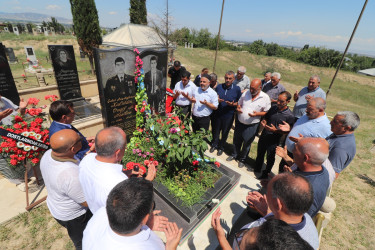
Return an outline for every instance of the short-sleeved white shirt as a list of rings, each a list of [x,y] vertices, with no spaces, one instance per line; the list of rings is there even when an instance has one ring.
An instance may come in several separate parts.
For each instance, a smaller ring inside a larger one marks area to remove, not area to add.
[[[81,160],[79,167],[79,179],[81,183],[83,191],[85,195],[87,203],[92,213],[95,213],[97,210],[106,205],[106,201],[109,193],[116,185],[122,181],[127,179],[127,177],[122,171],[122,165],[119,164],[107,163],[96,160],[96,153],[90,153]]]
[[[107,249],[114,250],[118,249],[125,250],[127,249],[132,250],[164,250],[165,248],[164,244],[160,238],[147,226],[142,226],[141,231],[137,234],[133,236],[123,236],[119,235],[112,231],[109,224],[105,206],[97,211],[89,221],[83,234],[83,240],[82,245],[83,249],[88,250],[102,250]]]
[[[2,101],[6,104],[5,105],[3,109],[2,107],[0,110],[0,112],[5,110],[9,108],[14,110],[13,111],[11,114],[4,118],[0,121],[0,125],[8,125],[8,126],[12,125],[12,122],[13,116],[17,115],[19,113],[15,110],[18,110],[19,107],[12,102],[12,101],[7,98],[3,96],[1,96]]]
[[[252,96],[250,91],[247,91],[243,93],[238,102],[238,105],[240,105],[242,110],[242,113],[238,113],[238,120],[242,123],[248,125],[258,123],[260,122],[261,116],[257,116],[253,117],[249,116],[249,113],[253,113],[254,111],[259,112],[266,112],[270,109],[271,105],[271,101],[268,95],[262,91],[259,94],[254,100],[252,100]]]
[[[193,98],[194,96],[196,100],[196,102],[194,105],[193,111],[193,115],[197,117],[203,117],[208,116],[214,111],[207,106],[199,102],[207,100],[206,101],[212,104],[217,108],[219,103],[218,102],[218,96],[216,92],[210,87],[208,87],[208,89],[204,91],[199,87],[200,88],[196,88],[193,94]]]
[[[87,209],[79,204],[83,203],[86,200],[79,180],[79,174],[78,165],[71,161],[58,161],[58,158],[53,159],[51,155],[52,149],[46,151],[41,160],[40,167],[43,178],[48,192],[47,200],[47,205],[53,217],[62,221],[68,221],[76,218],[86,213]]]
[[[191,97],[197,87],[196,86],[193,82],[189,80],[189,81],[185,87],[183,85],[182,81],[178,82],[175,87],[174,92],[175,94],[177,90],[178,91],[183,92],[187,94]],[[186,106],[191,104],[191,101],[185,97],[181,94],[175,100],[176,105],[182,106]]]

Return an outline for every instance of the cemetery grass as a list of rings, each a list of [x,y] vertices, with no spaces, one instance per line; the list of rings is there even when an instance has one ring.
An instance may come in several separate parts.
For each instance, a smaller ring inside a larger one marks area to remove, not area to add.
[[[36,75],[24,70],[28,67],[26,60],[26,54],[25,56],[24,46],[33,46],[35,53],[40,65],[46,70],[50,69],[52,71],[43,75],[47,84],[48,85],[57,85],[53,71],[51,60],[49,60],[48,45],[73,45],[79,77],[80,81],[96,79],[96,76],[91,74],[91,68],[87,56],[85,60],[80,60],[79,47],[75,36],[69,35],[59,35],[46,37],[42,35],[35,36],[27,34],[21,34],[19,37],[13,34],[0,34],[0,40],[6,47],[13,48],[15,55],[18,59],[19,62],[15,64],[9,64],[18,90],[30,88],[39,86]],[[23,75],[25,75],[27,80],[25,83]]]
[[[357,112],[361,118],[361,124],[355,133],[357,145],[357,154],[354,160],[335,182],[330,196],[336,201],[337,207],[328,226],[324,229],[320,249],[371,249],[375,244],[375,206],[374,202],[375,186],[375,171],[373,158],[375,153],[375,132],[374,128],[375,112],[375,78],[358,75],[354,73],[340,71],[328,97],[326,114],[331,117],[339,110],[351,110]],[[236,70],[238,66],[243,65],[247,68],[247,74],[252,78],[261,77],[265,71],[279,71],[282,76],[281,82],[292,94],[306,85],[310,75],[317,74],[321,77],[321,87],[326,91],[336,69],[314,67],[279,58],[253,55],[246,52],[239,52],[219,51],[216,70],[221,84],[224,80],[224,75],[227,70]],[[73,246],[64,228],[57,224],[51,216],[45,204],[29,212],[25,212],[8,223],[0,226],[0,241],[3,249],[15,249],[19,248],[38,249],[72,249]],[[203,67],[208,67],[212,70],[214,51],[199,49],[189,49],[179,48],[175,52],[174,57],[181,62],[193,75],[197,75]],[[33,45],[30,40],[30,44],[18,44],[24,57],[23,46],[32,44],[35,50],[39,49],[47,51],[47,42],[44,46],[37,44]],[[249,157],[255,160],[256,154],[256,143],[253,143]],[[79,56],[77,41],[72,38],[70,44],[74,45],[75,53]],[[232,143],[232,134],[228,139],[228,143]],[[35,239],[34,231],[39,231]],[[14,47],[14,45],[5,44],[9,47]],[[59,42],[55,44],[63,44]]]

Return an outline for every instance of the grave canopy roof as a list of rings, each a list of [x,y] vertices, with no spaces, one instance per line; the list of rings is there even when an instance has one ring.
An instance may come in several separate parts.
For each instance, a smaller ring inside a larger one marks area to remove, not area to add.
[[[357,73],[370,76],[375,76],[375,68],[368,68],[370,69],[359,70]]]
[[[145,25],[131,24],[125,24],[108,34],[103,37],[103,45],[129,48],[132,49],[136,48],[140,49],[155,48],[164,48],[165,41],[165,37],[162,35],[157,33],[154,28]],[[174,45],[169,41],[169,47],[174,47]]]

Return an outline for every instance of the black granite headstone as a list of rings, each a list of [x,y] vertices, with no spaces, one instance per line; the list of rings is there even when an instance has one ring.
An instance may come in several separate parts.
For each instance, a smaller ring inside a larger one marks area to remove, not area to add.
[[[48,48],[52,62],[55,74],[56,81],[58,86],[59,93],[62,100],[69,100],[82,98],[78,74],[76,64],[73,47],[72,45],[48,45]]]
[[[5,97],[11,100],[14,104],[18,105],[20,101],[20,99],[13,77],[11,71],[5,52],[4,47],[2,43],[0,43],[0,95]]]
[[[28,33],[32,34],[33,33],[32,26],[31,24],[26,24],[26,26]]]
[[[135,54],[132,50],[126,49],[115,49],[109,50],[95,49],[95,61],[99,93],[103,117],[105,121],[105,126],[117,126],[123,129],[129,137],[134,132],[136,125],[136,120],[135,103],[136,87],[134,78],[135,64]]]
[[[147,50],[141,51],[140,56],[143,62],[143,67],[145,74],[144,83],[146,91],[148,98],[148,103],[149,103],[153,114],[156,113],[165,114],[166,94],[166,70],[168,57],[166,48],[162,50]]]
[[[14,52],[13,48],[5,48],[5,52],[9,59],[10,64],[11,63],[15,63],[18,62],[18,61],[14,53]]]

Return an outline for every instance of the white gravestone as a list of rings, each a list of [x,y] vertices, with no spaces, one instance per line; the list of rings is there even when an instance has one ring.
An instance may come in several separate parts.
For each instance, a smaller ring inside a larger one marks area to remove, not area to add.
[[[48,31],[47,27],[43,27],[43,31],[45,36],[48,36]]]
[[[27,60],[29,63],[29,69],[32,69],[38,67],[38,62],[34,51],[32,46],[26,46],[24,47],[27,59]]]
[[[193,42],[191,45],[191,48],[193,48]]]
[[[13,27],[13,33],[17,35],[18,36],[19,36],[19,32],[18,27]]]
[[[50,30],[53,36],[55,36],[55,31],[53,27],[51,27]]]
[[[8,33],[9,33],[9,31],[8,27],[4,27],[4,31]]]
[[[32,32],[35,37],[37,35],[37,31],[36,28],[32,28]]]
[[[185,48],[187,48],[187,42],[185,42]]]

